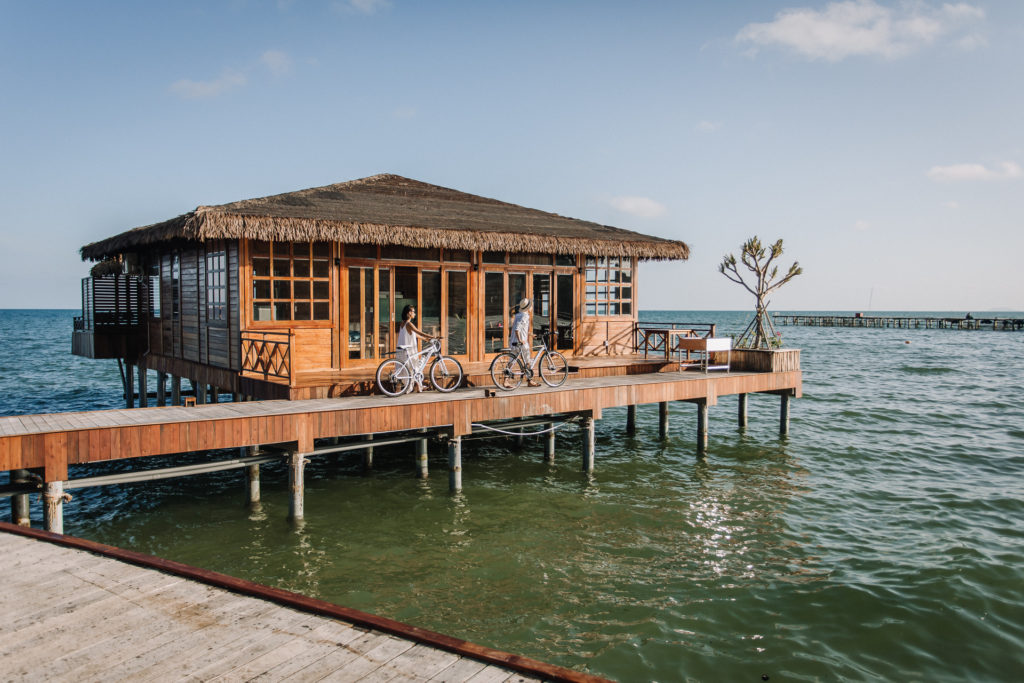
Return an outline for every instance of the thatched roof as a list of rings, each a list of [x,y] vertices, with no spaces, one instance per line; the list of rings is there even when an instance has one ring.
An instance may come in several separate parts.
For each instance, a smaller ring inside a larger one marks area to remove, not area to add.
[[[83,259],[96,260],[172,240],[252,239],[301,242],[319,241],[435,248],[621,256],[636,256],[642,259],[687,259],[690,251],[686,244],[528,208],[388,174],[382,174],[354,181],[215,206],[200,206],[193,211],[160,223],[137,228],[80,248]]]

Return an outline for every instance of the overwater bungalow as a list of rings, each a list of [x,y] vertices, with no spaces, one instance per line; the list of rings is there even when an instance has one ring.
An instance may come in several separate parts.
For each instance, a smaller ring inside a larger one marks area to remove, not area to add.
[[[188,378],[201,395],[208,385],[241,397],[302,399],[336,396],[368,390],[373,370],[392,350],[403,306],[416,305],[422,330],[443,338],[443,351],[468,365],[486,363],[507,343],[513,306],[524,297],[533,300],[533,333],[571,359],[617,356],[636,352],[640,261],[655,259],[687,259],[690,249],[684,243],[536,210],[386,173],[348,182],[196,209],[160,223],[136,228],[82,247],[82,259],[98,262],[82,285],[83,314],[75,323],[73,353],[90,358],[118,358],[124,362],[126,387],[132,387],[132,365],[176,378]]]

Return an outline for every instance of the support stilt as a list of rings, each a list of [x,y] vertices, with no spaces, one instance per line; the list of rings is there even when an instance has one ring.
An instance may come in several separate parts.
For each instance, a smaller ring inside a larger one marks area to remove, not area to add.
[[[363,462],[364,470],[373,470],[374,447],[370,444],[363,452]],[[373,441],[373,434],[368,434],[365,438],[366,441],[371,442]]]
[[[748,394],[744,393],[738,394],[738,427],[741,429],[746,429],[748,425]]]
[[[428,441],[425,437],[416,442],[416,447],[417,469],[419,478],[424,479],[428,478]],[[420,432],[425,433],[425,428]]]
[[[555,438],[554,423],[548,423],[544,427],[549,430],[545,435],[545,461],[549,464],[553,464],[555,460]]]
[[[44,523],[46,531],[59,534],[63,534],[63,504],[64,500],[63,481],[46,482],[43,496],[44,510]]]
[[[627,408],[627,412],[626,431],[627,435],[631,436],[635,435],[636,429],[636,405],[629,405]]]
[[[448,448],[449,482],[449,490],[453,492],[462,490],[462,467],[461,444],[461,436],[454,436],[449,439]]]
[[[699,453],[707,450],[708,436],[708,402],[705,398],[696,402],[697,408],[697,445]]]
[[[668,433],[669,411],[669,406],[668,402],[659,402],[659,437],[663,439],[667,438]]]
[[[207,385],[204,383],[193,382],[192,383],[194,390],[197,405],[204,405],[208,402]]]
[[[302,453],[296,451],[290,452],[289,458],[289,483],[290,495],[289,518],[293,520],[301,520],[304,516],[304,466],[306,461]]]
[[[177,406],[181,405],[181,377],[176,375],[172,375],[171,388],[171,406]]]
[[[30,527],[30,505],[29,494],[19,494],[11,497],[11,522],[16,525]],[[31,482],[30,472],[25,469],[17,469],[10,472],[10,482],[13,484],[26,484]]]
[[[780,435],[788,435],[789,431],[790,413],[790,395],[787,393],[783,393],[780,398]]]
[[[163,372],[157,372],[157,387],[156,398],[158,407],[162,407],[166,406],[166,386],[167,374]]]
[[[135,390],[134,371],[134,365],[126,359],[124,367],[125,373],[124,377],[125,403],[126,408],[131,409],[135,407],[134,394]]]
[[[260,468],[259,464],[255,464],[246,466],[247,482],[247,501],[250,506],[260,502],[261,495],[260,480]],[[249,447],[240,450],[252,456],[258,455],[258,447]]]
[[[138,391],[139,399],[138,404],[140,408],[148,407],[148,373],[146,367],[140,364],[138,367]]]
[[[595,448],[595,418],[591,415],[587,415],[582,422],[583,437],[582,466],[582,471],[586,473],[592,472],[594,468]]]

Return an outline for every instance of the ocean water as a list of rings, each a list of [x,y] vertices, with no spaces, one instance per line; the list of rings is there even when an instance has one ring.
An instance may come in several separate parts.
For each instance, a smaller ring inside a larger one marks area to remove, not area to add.
[[[708,452],[697,454],[695,407],[672,404],[668,439],[658,439],[658,406],[640,406],[636,437],[625,436],[625,409],[607,410],[597,426],[596,470],[591,477],[579,472],[580,435],[572,426],[558,435],[556,464],[544,464],[541,442],[480,441],[464,445],[464,491],[448,494],[444,449],[431,445],[431,479],[417,481],[410,447],[378,448],[373,472],[363,473],[359,454],[315,458],[307,471],[306,521],[298,527],[288,522],[285,468],[265,466],[262,505],[251,510],[244,502],[244,476],[239,472],[78,491],[65,509],[65,532],[301,592],[469,640],[622,681],[760,681],[904,680],[909,681],[1020,680],[1024,654],[1024,332],[779,327],[787,347],[801,348],[805,396],[792,402],[790,436],[778,436],[778,397],[750,396],[750,427],[738,431],[734,396],[711,408]],[[70,356],[71,311],[0,311],[0,415],[121,407],[117,362],[84,360]],[[643,312],[641,320],[717,322],[721,333],[740,332],[748,315],[734,312]],[[33,501],[34,526],[41,524],[38,502]]]

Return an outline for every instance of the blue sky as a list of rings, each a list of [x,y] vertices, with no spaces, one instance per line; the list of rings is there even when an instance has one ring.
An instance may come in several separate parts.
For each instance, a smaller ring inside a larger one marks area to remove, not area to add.
[[[939,2],[915,0],[676,2],[367,0],[247,2],[63,2],[0,0],[0,292],[0,307],[77,307],[80,278],[88,273],[76,250],[85,243],[212,204],[296,190],[387,172],[587,220],[686,241],[693,249],[690,261],[643,265],[639,305],[645,309],[746,309],[753,297],[717,273],[717,264],[751,235],[786,240],[786,261],[799,260],[806,273],[775,293],[773,309],[1024,310],[1024,124],[1024,1]]]

